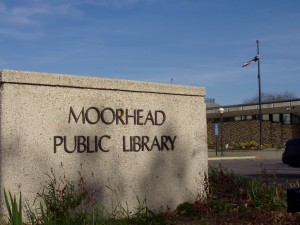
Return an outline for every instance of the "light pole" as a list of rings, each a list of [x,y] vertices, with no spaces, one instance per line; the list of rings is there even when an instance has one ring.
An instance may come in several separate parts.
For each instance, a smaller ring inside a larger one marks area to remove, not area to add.
[[[221,146],[220,144],[221,150],[221,156],[223,156],[223,118],[224,108],[220,108],[218,109],[220,116],[221,131],[220,133],[221,139]]]
[[[262,117],[261,96],[261,86],[260,69],[260,61],[259,44],[259,40],[256,40],[257,44],[257,52],[258,60],[257,58],[258,66],[258,78],[259,94],[259,121],[260,129],[259,127],[260,135],[260,148],[262,147],[263,137],[262,131],[263,127],[262,125],[263,125]]]

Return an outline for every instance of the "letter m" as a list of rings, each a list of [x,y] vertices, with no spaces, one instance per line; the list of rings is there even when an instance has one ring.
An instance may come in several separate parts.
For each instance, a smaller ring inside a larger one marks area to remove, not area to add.
[[[78,116],[77,117],[72,107],[70,107],[70,109],[68,123],[71,123],[71,119],[73,116],[74,121],[77,123],[80,119],[81,116],[82,118],[82,123],[85,124],[85,121],[84,108],[82,108]]]

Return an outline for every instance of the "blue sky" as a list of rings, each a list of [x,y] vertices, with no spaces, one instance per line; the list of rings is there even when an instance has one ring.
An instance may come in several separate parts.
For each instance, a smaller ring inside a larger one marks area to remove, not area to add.
[[[256,40],[260,40],[262,92],[277,92],[292,91],[300,98],[300,0],[138,0],[0,0],[0,69],[8,69],[69,74],[165,83],[170,83],[172,78],[174,84],[206,87],[207,98],[215,98],[217,102],[224,105],[239,104],[258,93],[257,64],[254,63],[245,68],[241,67],[243,63],[253,58],[256,54]]]

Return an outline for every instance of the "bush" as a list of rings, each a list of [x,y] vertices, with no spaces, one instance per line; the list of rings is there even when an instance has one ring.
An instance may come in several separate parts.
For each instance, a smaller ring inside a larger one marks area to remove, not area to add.
[[[257,150],[270,148],[274,148],[281,149],[285,147],[284,145],[278,145],[268,144],[264,144],[261,146],[258,145],[260,144],[255,141],[250,141],[248,142],[243,142],[239,143],[233,142],[231,143],[231,147],[236,150]]]
[[[258,181],[253,179],[239,176],[229,172],[221,167],[217,168],[209,168],[209,180],[210,188],[209,201],[211,201],[212,205],[216,205],[215,198],[219,203],[223,201],[224,202],[239,209],[247,207],[252,207],[261,209],[272,210],[281,210],[286,209],[287,205],[286,198],[286,188],[280,185],[275,185],[277,184],[270,185],[268,177],[265,170],[262,170],[262,181]],[[222,209],[228,209],[224,203]],[[221,207],[214,207],[220,209],[220,208]]]
[[[237,143],[234,142],[230,145],[232,145],[234,149],[249,150],[256,150],[260,149],[260,148],[259,144],[255,141],[249,141],[251,142],[247,142]]]
[[[33,211],[29,205],[26,206],[26,212],[27,216],[30,220],[31,224],[62,224],[69,225],[84,224],[84,222],[87,218],[82,208],[79,207],[83,201],[87,194],[86,190],[84,186],[84,181],[81,175],[78,183],[74,181],[69,181],[67,178],[57,179],[52,169],[51,174],[47,174],[48,180],[43,188],[41,193],[38,193],[38,197],[41,201],[39,208]]]

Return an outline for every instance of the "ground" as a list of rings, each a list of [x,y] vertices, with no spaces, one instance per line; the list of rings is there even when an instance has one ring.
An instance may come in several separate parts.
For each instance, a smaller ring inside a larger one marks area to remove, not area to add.
[[[256,210],[251,210],[244,213],[234,213],[236,212],[217,214],[213,213],[209,215],[202,219],[196,218],[193,216],[179,216],[170,221],[169,225],[228,225],[274,225],[300,225],[300,213],[292,214],[293,213],[288,213],[284,211],[280,212],[275,212]]]

